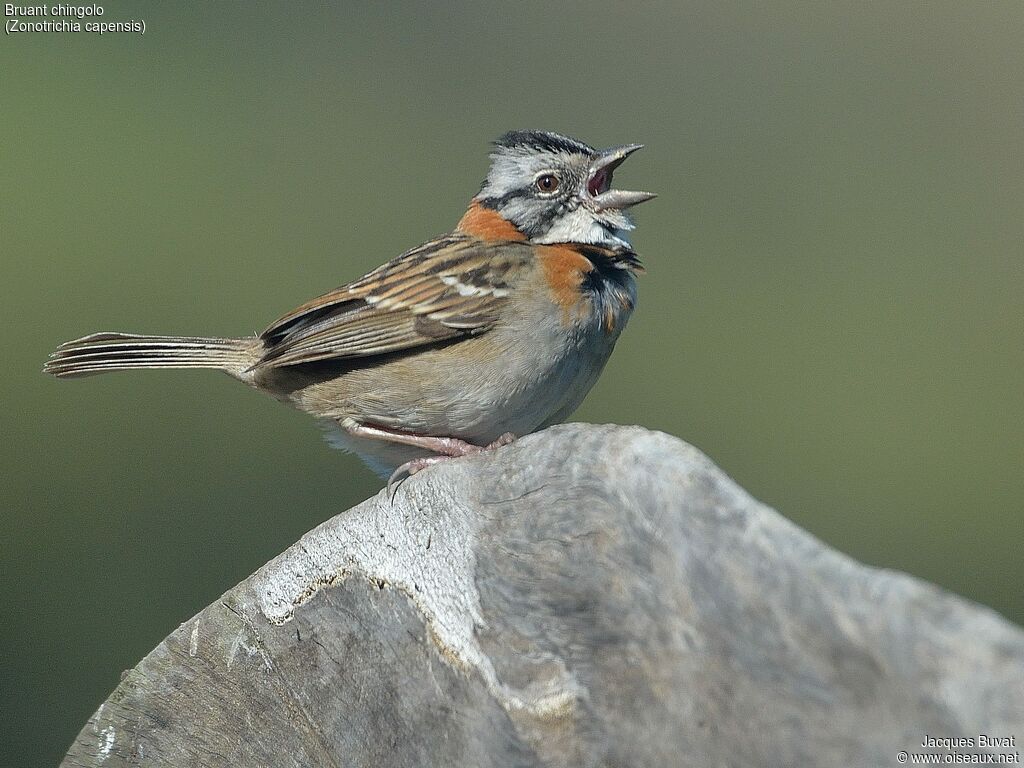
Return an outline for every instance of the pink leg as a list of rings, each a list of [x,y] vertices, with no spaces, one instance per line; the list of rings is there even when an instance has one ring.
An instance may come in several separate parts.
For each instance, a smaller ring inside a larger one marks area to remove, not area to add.
[[[433,452],[438,455],[411,460],[398,467],[388,480],[387,487],[388,493],[393,497],[393,492],[401,481],[428,466],[455,458],[494,449],[511,443],[517,438],[511,433],[504,433],[496,440],[486,446],[480,446],[456,438],[419,435],[360,424],[345,427],[351,435],[412,446]]]

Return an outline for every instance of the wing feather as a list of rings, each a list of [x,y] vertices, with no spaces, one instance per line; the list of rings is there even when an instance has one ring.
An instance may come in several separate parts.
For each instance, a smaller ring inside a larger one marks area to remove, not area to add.
[[[306,303],[274,322],[261,336],[268,348],[257,366],[288,366],[328,359],[340,359],[388,354],[486,332],[493,326],[506,302],[510,284],[530,266],[534,257],[533,248],[528,243],[484,241],[461,235],[450,235],[415,248],[362,277]]]

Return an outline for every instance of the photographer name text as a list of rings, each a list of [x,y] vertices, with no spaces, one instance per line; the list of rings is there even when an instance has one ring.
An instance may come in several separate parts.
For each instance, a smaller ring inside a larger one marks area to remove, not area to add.
[[[983,734],[977,736],[953,737],[934,737],[927,734],[920,745],[924,748],[939,748],[950,749],[979,747],[984,748],[1012,748],[1017,746],[1015,735],[1003,736],[994,736]]]

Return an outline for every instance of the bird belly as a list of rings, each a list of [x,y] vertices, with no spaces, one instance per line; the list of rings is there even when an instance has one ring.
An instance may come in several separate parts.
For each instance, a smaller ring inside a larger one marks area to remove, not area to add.
[[[508,431],[520,437],[569,416],[593,385],[609,357],[622,325],[610,334],[597,322],[574,323],[571,332],[552,323],[548,314],[548,320],[502,325],[483,335],[367,367],[355,367],[341,376],[297,390],[291,398],[300,408],[325,419],[331,426],[327,439],[333,446],[356,452],[373,470],[385,475],[403,462],[428,454],[420,449],[350,435],[343,425],[354,422],[420,435],[455,437],[477,445],[487,445]]]

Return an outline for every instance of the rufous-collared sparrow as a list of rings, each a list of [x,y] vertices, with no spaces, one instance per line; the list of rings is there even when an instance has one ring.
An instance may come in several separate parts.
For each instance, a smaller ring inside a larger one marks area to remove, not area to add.
[[[332,444],[355,452],[376,471],[395,480],[446,458],[475,453],[563,420],[579,405],[603,368],[637,301],[634,274],[642,267],[625,237],[633,226],[624,209],[653,198],[654,194],[610,189],[613,172],[640,144],[598,151],[581,141],[547,131],[512,131],[496,140],[487,177],[454,231],[408,251],[361,278],[301,305],[253,338],[217,338],[98,333],[59,346],[43,369],[60,378],[137,368],[214,368],[328,422]]]

